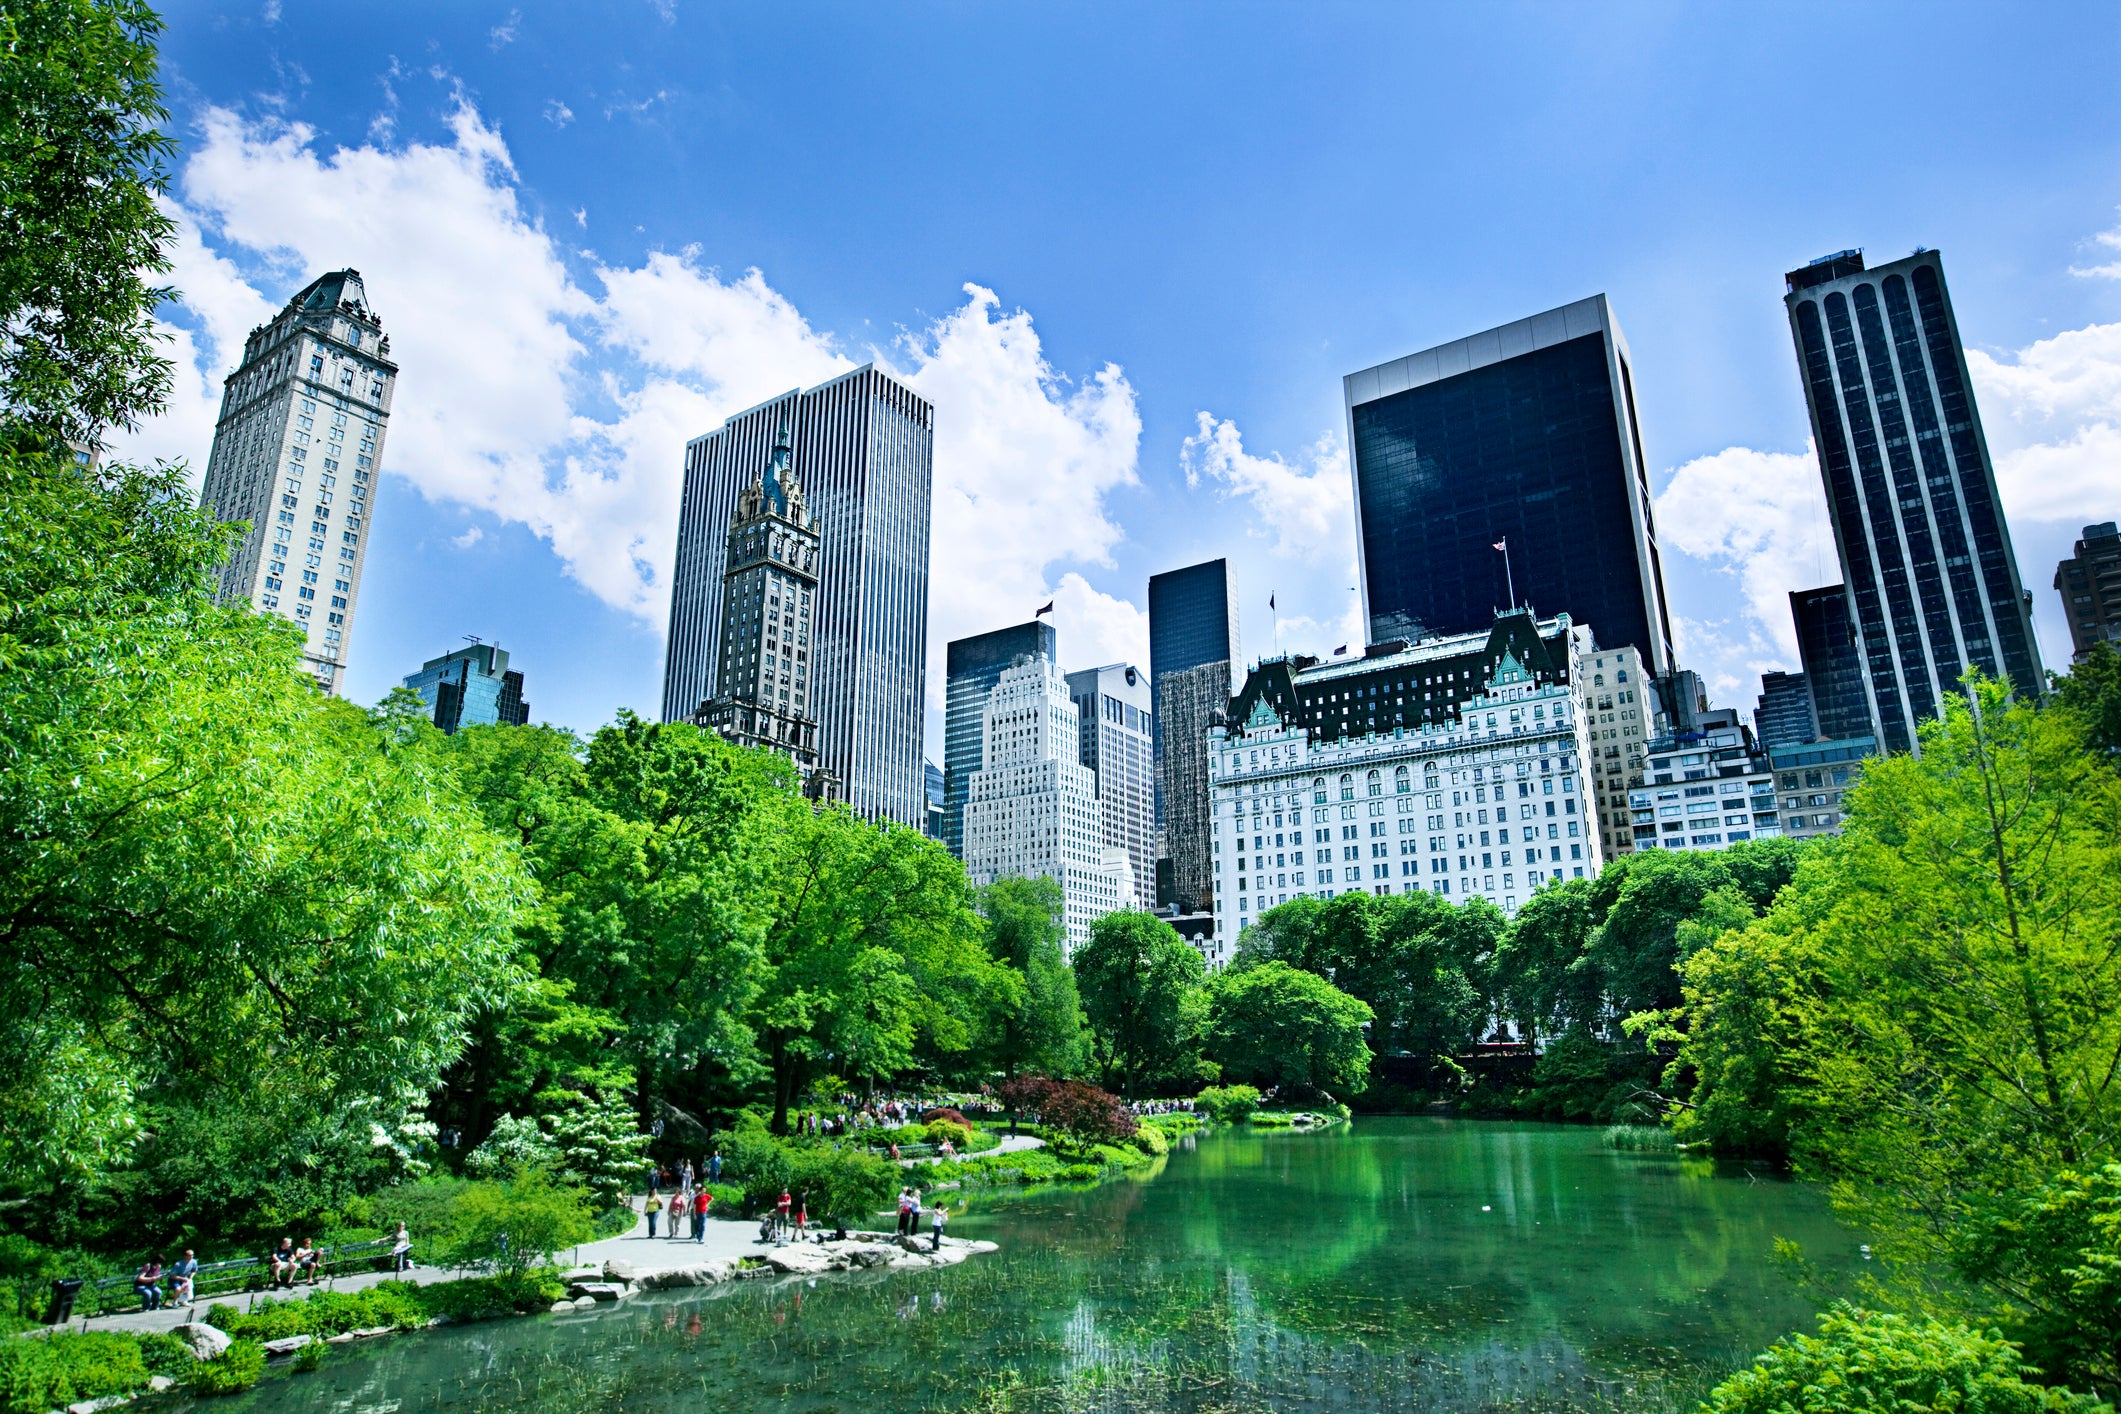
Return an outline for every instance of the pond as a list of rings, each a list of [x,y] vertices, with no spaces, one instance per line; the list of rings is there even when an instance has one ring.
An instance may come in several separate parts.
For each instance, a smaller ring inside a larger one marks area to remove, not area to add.
[[[1591,1410],[1690,1409],[1706,1388],[1783,1333],[1810,1324],[1818,1302],[1771,1260],[1776,1237],[1795,1239],[1816,1268],[1845,1271],[1857,1254],[1813,1190],[1707,1162],[1604,1150],[1596,1129],[1415,1119],[1366,1119],[1319,1135],[1225,1132],[1180,1145],[1154,1175],[1087,1188],[1046,1189],[988,1200],[952,1223],[952,1235],[995,1239],[1003,1251],[940,1271],[759,1282],[660,1294],[574,1316],[501,1321],[336,1350],[319,1373],[271,1379],[251,1395],[213,1407],[420,1414],[424,1411],[757,1410],[860,1411]]]

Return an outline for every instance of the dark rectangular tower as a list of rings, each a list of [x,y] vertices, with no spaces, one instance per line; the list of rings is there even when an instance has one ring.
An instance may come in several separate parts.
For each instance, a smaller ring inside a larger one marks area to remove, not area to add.
[[[987,700],[1003,671],[1022,658],[1040,658],[1057,663],[1057,634],[1052,624],[1036,620],[950,642],[946,647],[945,760],[943,771],[940,837],[956,858],[963,859],[963,820],[972,774],[983,766],[983,722]]]
[[[1805,674],[1776,671],[1764,673],[1755,716],[1755,732],[1763,751],[1771,751],[1812,741],[1817,735]]]
[[[2085,526],[2070,559],[2059,562],[2053,584],[2062,601],[2072,637],[2073,661],[2082,662],[2098,642],[2109,642],[2121,650],[2121,526],[2112,521]]]
[[[1628,348],[1603,294],[1346,376],[1344,385],[1353,467],[1363,603],[1371,643],[1487,630],[1511,599],[1589,626],[1601,647],[1634,646],[1659,679],[1672,670],[1672,641]]]
[[[1148,587],[1156,823],[1161,837],[1161,857],[1170,859],[1170,898],[1184,914],[1205,911],[1213,893],[1207,736],[1212,719],[1223,711],[1233,693],[1242,656],[1236,584],[1227,560],[1217,559],[1151,576]]]
[[[1913,750],[1917,723],[1933,715],[1969,665],[2033,694],[2045,686],[2031,622],[1937,251],[1925,251],[1867,270],[1860,250],[1825,257],[1787,275],[1787,307],[1862,664],[1865,691],[1882,750]]]
[[[690,719],[713,693],[727,536],[739,493],[768,457],[780,426],[793,430],[793,463],[820,526],[820,561],[811,662],[812,708],[818,723],[819,765],[837,781],[836,791],[864,816],[923,827],[926,815],[922,744],[934,410],[924,399],[869,364],[809,391],[792,391],[738,415],[687,445],[662,709],[664,720]]]
[[[1862,661],[1851,627],[1845,586],[1836,584],[1789,594],[1802,670],[1819,739],[1841,740],[1874,735]]]

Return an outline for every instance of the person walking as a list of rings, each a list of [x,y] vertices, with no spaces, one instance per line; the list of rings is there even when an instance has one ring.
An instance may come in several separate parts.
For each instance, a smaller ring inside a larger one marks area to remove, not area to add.
[[[897,1212],[896,1235],[902,1237],[906,1235],[908,1219],[908,1188],[902,1185],[897,1198]]]
[[[721,1177],[722,1161],[718,1146],[716,1147],[709,1158],[710,1182],[718,1183]]]
[[[779,1196],[775,1206],[778,1233],[783,1241],[786,1240],[792,1208],[792,1200],[789,1190],[784,1187]]]
[[[703,1243],[709,1215],[714,1196],[703,1187],[694,1197],[694,1242]]]
[[[807,1190],[798,1195],[795,1207],[795,1239],[798,1243],[804,1240],[807,1224]]]
[[[657,1223],[663,1205],[661,1200],[652,1188],[644,1204],[644,1212],[647,1229],[647,1235],[650,1239],[657,1237]]]
[[[939,1202],[934,1208],[931,1217],[931,1252],[939,1252],[948,1215],[946,1205]]]
[[[401,1275],[412,1268],[415,1264],[411,1255],[412,1244],[407,1225],[401,1221],[396,1224],[391,1253],[394,1275]]]

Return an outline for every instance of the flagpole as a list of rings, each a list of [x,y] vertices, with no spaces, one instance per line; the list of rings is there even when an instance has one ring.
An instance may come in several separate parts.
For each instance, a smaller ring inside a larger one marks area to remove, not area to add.
[[[1509,590],[1510,600],[1510,607],[1512,611],[1517,607],[1514,592],[1514,577],[1508,548],[1506,536],[1503,541],[1506,567],[1506,582]]]

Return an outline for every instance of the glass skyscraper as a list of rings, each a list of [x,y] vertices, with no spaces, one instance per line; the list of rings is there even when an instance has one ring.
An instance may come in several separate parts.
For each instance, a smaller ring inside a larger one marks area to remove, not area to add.
[[[416,692],[431,709],[431,721],[444,732],[452,734],[462,727],[478,725],[527,725],[530,706],[524,698],[524,673],[509,667],[509,653],[495,645],[476,643],[425,662],[419,672],[405,676],[402,684]]]
[[[1601,647],[1635,646],[1659,678],[1672,668],[1671,637],[1651,495],[1641,447],[1630,353],[1603,294],[1349,375],[1343,380],[1353,460],[1363,603],[1371,643],[1486,631],[1511,600],[1589,626]]]
[[[963,816],[972,774],[983,766],[983,726],[986,702],[1004,670],[1021,659],[1038,659],[1057,663],[1057,634],[1052,624],[1037,620],[950,642],[946,648],[945,757],[942,786],[941,838],[954,856],[963,859]]]
[[[690,719],[712,695],[721,624],[727,535],[740,493],[768,458],[782,426],[792,429],[793,457],[821,529],[819,577],[810,656],[811,709],[818,723],[818,762],[857,813],[921,828],[927,819],[922,744],[934,409],[904,385],[869,364],[809,391],[793,390],[727,420],[722,428],[687,444],[662,708],[664,721]]]
[[[1842,740],[1873,735],[1862,661],[1850,625],[1845,586],[1838,584],[1789,594],[1803,674],[1819,739]]]
[[[1787,275],[1786,300],[1861,660],[1868,705],[1883,750],[1913,750],[1917,723],[1932,715],[1969,665],[2009,680],[2020,692],[2039,693],[2044,686],[2027,596],[2019,578],[1938,253],[1928,250],[1867,270],[1860,250],[1825,257]]]
[[[1234,691],[1241,654],[1237,589],[1228,561],[1218,559],[1151,576],[1148,586],[1153,751],[1155,768],[1155,813],[1163,858],[1169,859],[1170,900],[1183,913],[1206,912],[1212,904],[1209,758],[1206,745],[1208,728],[1225,710]],[[1142,902],[1165,902],[1152,896]]]

